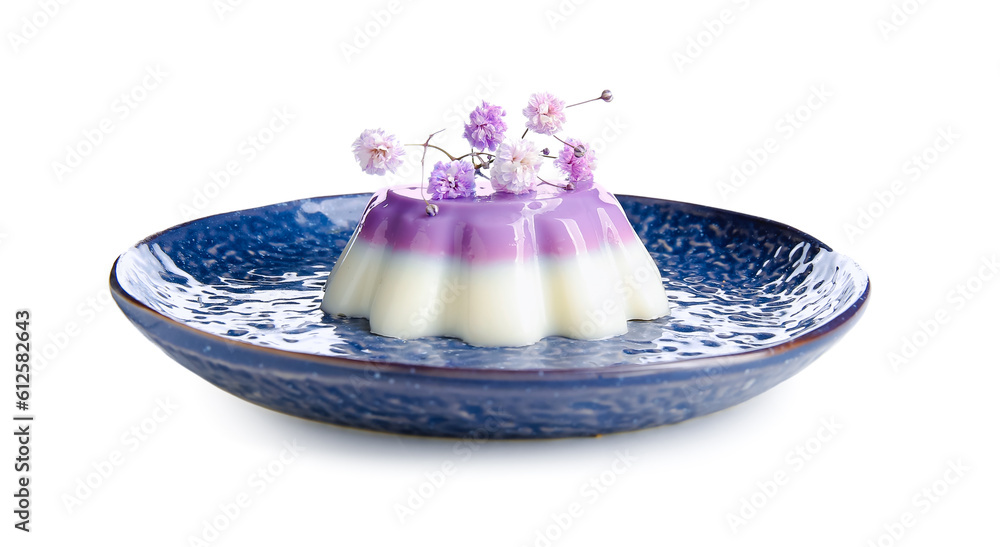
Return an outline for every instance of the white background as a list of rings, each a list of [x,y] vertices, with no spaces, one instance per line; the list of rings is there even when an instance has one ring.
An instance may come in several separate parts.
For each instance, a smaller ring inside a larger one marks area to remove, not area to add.
[[[13,530],[15,438],[5,434],[1,450],[4,536],[21,545],[70,545],[89,538],[113,545],[188,545],[243,492],[251,501],[209,545],[631,545],[943,545],[995,537],[1000,454],[996,441],[996,276],[983,262],[996,258],[1000,92],[1000,4],[988,1],[911,0],[648,2],[408,2],[368,1],[349,3],[247,1],[222,14],[218,2],[70,2],[39,16],[52,1],[10,0],[0,10],[0,249],[4,351],[13,358],[14,310],[30,308],[36,361],[32,392],[31,534]],[[404,438],[309,423],[255,407],[209,385],[155,349],[109,301],[106,276],[115,257],[142,237],[185,220],[184,205],[200,216],[312,196],[373,190],[384,181],[361,173],[348,148],[362,129],[381,126],[412,142],[447,126],[441,142],[459,138],[455,122],[479,96],[506,107],[513,126],[529,94],[546,89],[570,101],[592,98],[608,87],[616,100],[574,109],[566,131],[603,144],[597,180],[613,190],[720,206],[786,222],[854,257],[873,278],[873,297],[864,318],[839,344],[799,375],[747,404],[675,426],[593,439],[488,443],[463,460],[453,441]],[[277,107],[295,118],[251,159],[239,148],[269,123]],[[719,188],[770,137],[778,147],[733,193]],[[79,486],[118,450],[124,461],[89,494]],[[153,427],[158,401],[175,407],[141,443],[128,434],[131,427]],[[241,169],[220,192],[209,177],[235,159]],[[402,522],[397,513],[420,488],[433,495]],[[53,162],[67,162],[67,146],[88,152],[77,167],[58,174]],[[13,416],[13,370],[4,374],[3,408]],[[575,503],[583,512],[558,530],[551,520]],[[275,464],[286,441],[305,448],[288,464]],[[268,465],[282,472],[261,490],[253,476]],[[618,451],[636,458],[621,474],[611,472]],[[103,124],[111,128],[90,151],[83,141]],[[437,486],[429,485],[448,461],[456,470]],[[908,337],[920,348],[892,363]],[[603,479],[614,483],[600,493],[584,484]],[[798,446],[814,449],[807,462],[795,454]],[[788,113],[804,121],[790,132]],[[772,489],[774,473],[788,478]]]

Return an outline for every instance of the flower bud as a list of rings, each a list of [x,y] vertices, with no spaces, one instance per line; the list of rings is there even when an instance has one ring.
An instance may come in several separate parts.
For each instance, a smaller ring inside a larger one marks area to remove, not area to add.
[[[431,203],[427,205],[426,209],[426,213],[427,215],[432,217],[437,215],[439,211],[438,205]]]
[[[613,96],[611,91],[607,89],[605,89],[602,93],[600,97],[600,98],[606,102],[609,102],[613,100]]]
[[[541,154],[546,156],[550,154],[550,152],[549,148],[546,147],[541,150]]]
[[[586,154],[587,150],[585,146],[581,145],[577,145],[574,149],[574,155],[576,158],[580,158],[584,156]]]

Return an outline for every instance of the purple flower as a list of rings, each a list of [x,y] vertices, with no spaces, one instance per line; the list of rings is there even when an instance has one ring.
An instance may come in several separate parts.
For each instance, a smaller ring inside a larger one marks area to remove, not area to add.
[[[592,171],[596,166],[596,158],[590,146],[577,139],[570,138],[556,160],[556,166],[567,175],[567,181],[577,188],[585,189],[593,185],[594,181]],[[583,152],[578,157],[578,149]]]
[[[505,114],[504,109],[483,101],[482,105],[473,110],[470,116],[470,122],[465,125],[464,136],[473,148],[480,150],[494,151],[502,140],[507,127],[502,118]]]
[[[534,94],[530,96],[528,105],[522,112],[528,119],[526,123],[527,128],[540,134],[551,135],[559,131],[565,121],[564,107],[565,103],[548,92]]]
[[[403,147],[394,135],[388,135],[381,129],[367,129],[353,142],[353,149],[356,159],[362,167],[363,171],[370,174],[383,175],[387,172],[394,172],[403,163],[401,158],[405,153]]]
[[[499,147],[493,164],[490,169],[491,183],[495,191],[517,194],[522,194],[533,190],[537,182],[537,170],[541,163],[541,159],[537,147],[530,141],[522,139],[512,141],[507,139]]]
[[[471,164],[467,162],[459,161],[442,162],[438,161],[435,165],[429,178],[428,189],[432,195],[432,199],[449,199],[463,197],[470,197],[475,195],[475,184],[474,179],[475,173]]]

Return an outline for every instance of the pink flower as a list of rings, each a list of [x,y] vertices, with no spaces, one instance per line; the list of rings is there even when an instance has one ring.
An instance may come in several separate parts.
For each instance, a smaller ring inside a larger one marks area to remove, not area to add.
[[[507,127],[503,119],[505,112],[503,108],[488,103],[483,101],[481,106],[477,107],[470,115],[470,122],[465,125],[464,136],[472,147],[482,150],[494,151],[502,140]]]
[[[566,174],[568,182],[576,188],[583,189],[588,188],[593,185],[594,180],[592,170],[596,168],[596,158],[590,146],[577,139],[569,138],[555,162],[558,168]],[[578,156],[577,150],[581,152]]]
[[[490,169],[491,182],[495,191],[516,194],[523,194],[533,190],[537,182],[537,172],[542,160],[537,147],[530,141],[522,139],[515,141],[507,139],[500,145],[493,164]]]
[[[435,165],[429,178],[428,189],[432,195],[432,199],[450,199],[475,196],[475,172],[471,163],[464,161],[439,162]]]
[[[362,167],[363,171],[370,174],[383,175],[387,172],[394,172],[403,163],[401,158],[405,153],[403,147],[394,135],[388,135],[381,129],[367,129],[353,142],[353,149],[356,159]]]
[[[530,96],[528,105],[522,112],[529,119],[526,123],[527,128],[540,134],[551,135],[559,131],[565,121],[564,107],[565,103],[548,92],[534,94]]]

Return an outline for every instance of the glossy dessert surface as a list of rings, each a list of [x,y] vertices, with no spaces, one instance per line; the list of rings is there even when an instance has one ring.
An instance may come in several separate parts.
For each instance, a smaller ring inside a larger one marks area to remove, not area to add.
[[[426,204],[416,187],[385,188],[374,195],[366,208],[359,226],[329,276],[321,309],[333,315],[369,318],[372,333],[405,339],[439,336],[453,337],[478,346],[525,346],[552,335],[592,340],[623,334],[628,330],[627,321],[656,319],[668,314],[670,307],[657,267],[629,223],[617,199],[599,186],[571,191],[545,186],[524,195],[496,193],[487,196],[434,201],[439,209],[436,216],[426,215]]]
[[[544,184],[528,194],[489,193],[489,187],[480,185],[477,197],[433,201],[440,209],[434,218],[425,213],[426,205],[417,187],[394,187],[381,189],[373,197],[363,216],[363,225],[358,238],[371,244],[387,246],[397,251],[407,251],[436,256],[459,257],[468,262],[510,261],[531,259],[537,256],[572,256],[610,244],[638,241],[615,196],[599,186],[569,192]]]

